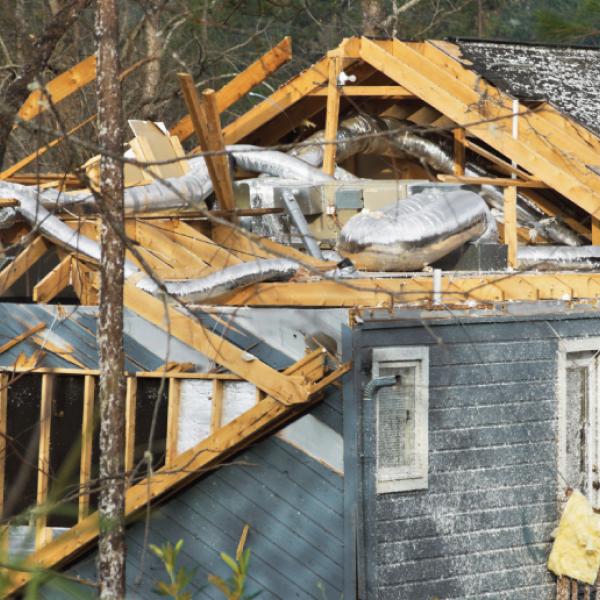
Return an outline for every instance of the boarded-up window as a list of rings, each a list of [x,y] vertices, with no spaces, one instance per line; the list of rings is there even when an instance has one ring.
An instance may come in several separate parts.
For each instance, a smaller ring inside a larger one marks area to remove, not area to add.
[[[398,379],[395,385],[379,389],[375,399],[377,482],[377,489],[379,493],[427,488],[428,456],[428,353],[426,348],[403,347],[373,349],[373,377],[394,376]]]

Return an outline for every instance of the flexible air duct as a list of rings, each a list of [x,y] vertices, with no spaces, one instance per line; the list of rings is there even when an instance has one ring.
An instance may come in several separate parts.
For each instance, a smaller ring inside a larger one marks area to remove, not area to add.
[[[182,301],[193,303],[201,303],[217,298],[237,289],[265,281],[286,280],[295,275],[299,268],[299,264],[293,261],[285,259],[267,259],[237,264],[215,272],[201,278],[186,280],[164,280],[164,285],[168,293]],[[148,277],[137,282],[137,287],[156,296],[160,292],[156,283]]]
[[[464,190],[450,191],[432,188],[377,211],[371,212],[365,210],[351,218],[342,229],[337,248],[341,255],[351,260],[358,269],[369,271],[414,271],[419,270],[448,254],[465,243],[481,236],[486,231],[489,209],[480,195]]]
[[[415,125],[390,117],[379,118],[366,115],[357,115],[342,121],[338,129],[336,158],[339,163],[355,154],[383,154],[387,152],[401,152],[419,160],[436,171],[446,174],[453,174],[454,158],[438,144],[414,132]],[[517,217],[520,223],[557,243],[573,246],[581,245],[582,241],[577,235],[557,219],[548,219],[526,196],[519,194],[519,204],[517,208]],[[289,153],[315,166],[322,164],[323,154],[324,131],[319,131],[308,138],[297,148]],[[504,203],[502,190],[490,185],[482,185],[480,194],[497,211],[502,215]],[[465,175],[475,177],[488,174],[477,166],[471,164],[466,166]]]
[[[558,246],[541,245],[537,246],[523,246],[518,248],[517,255],[518,263],[520,269],[545,271],[543,270],[598,270],[600,267],[600,246],[588,246],[572,247]]]

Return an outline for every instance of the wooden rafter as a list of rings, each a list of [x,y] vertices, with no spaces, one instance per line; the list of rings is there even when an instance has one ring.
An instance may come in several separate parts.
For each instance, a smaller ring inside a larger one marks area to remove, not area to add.
[[[244,138],[275,117],[284,112],[303,98],[327,83],[328,79],[328,59],[324,58],[304,71],[277,90],[268,98],[251,109],[223,129],[224,139],[227,144],[235,143]],[[339,47],[346,57],[356,53],[356,46],[358,41],[355,37],[343,42]],[[351,64],[356,58],[348,58],[345,65]]]
[[[284,39],[216,92],[216,102],[218,113],[222,112],[244,96],[256,86],[263,82],[267,77],[292,58],[292,45],[290,36]],[[181,141],[188,139],[194,132],[194,127],[190,115],[186,115],[176,125],[172,127],[170,133],[179,137]]]
[[[323,364],[325,356],[322,351],[316,351],[285,370],[285,376],[308,381],[306,391],[299,403],[292,406],[283,404],[268,396],[243,414],[219,429],[194,447],[174,458],[171,464],[155,472],[150,480],[144,480],[126,490],[125,507],[126,516],[131,516],[147,504],[201,476],[208,469],[214,467],[261,437],[273,431],[300,414],[319,398],[318,394],[328,385],[346,373],[351,368],[349,364],[342,365],[332,373],[321,379],[314,377],[314,373],[322,373],[321,369],[315,369],[315,363]],[[33,570],[55,568],[74,558],[93,543],[98,534],[98,514],[94,513],[26,559],[23,564],[25,571],[11,571],[9,586],[4,592],[9,595],[17,591],[28,582]]]
[[[96,59],[95,55],[91,55],[73,67],[62,73],[46,84],[44,90],[34,90],[28,97],[23,104],[18,114],[18,119],[26,121],[31,120],[46,110],[50,106],[45,100],[45,93],[49,96],[54,104],[58,103],[62,100],[91,82],[96,78]]]
[[[42,236],[37,236],[12,260],[13,261],[0,272],[0,294],[5,292],[23,275],[40,259],[44,256],[51,246]]]
[[[169,305],[137,288],[134,284],[126,282],[124,288],[124,304],[143,318],[169,333],[179,340],[205,355],[209,359],[247,380],[285,404],[291,404],[302,401],[305,391],[303,382],[282,374],[242,350],[219,335],[211,331],[190,315]]]
[[[324,280],[258,284],[232,293],[220,299],[219,304],[229,306],[281,307],[286,306],[309,307],[390,307],[402,304],[419,303],[430,303],[433,292],[432,277],[416,276],[411,278],[353,279],[349,281]],[[441,290],[445,303],[459,305],[472,301],[478,303],[509,301],[552,300],[595,301],[600,298],[600,273],[524,272],[522,273],[494,274],[460,277],[453,273],[443,276]]]
[[[64,290],[71,282],[71,276],[72,262],[71,255],[67,255],[64,259],[35,285],[32,292],[32,298],[34,302],[44,303],[48,303]]]
[[[518,138],[513,137],[512,126],[513,111],[511,98],[484,80],[431,42],[415,46],[394,40],[394,56],[364,38],[361,42],[361,56],[396,81],[461,125],[469,124],[467,132],[478,137],[591,214],[600,211],[600,178],[585,166],[593,155],[580,141],[535,112],[527,112],[520,117]]]

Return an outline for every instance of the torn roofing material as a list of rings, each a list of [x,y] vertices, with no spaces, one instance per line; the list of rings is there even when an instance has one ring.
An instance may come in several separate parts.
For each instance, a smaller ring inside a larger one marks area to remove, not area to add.
[[[98,307],[42,305],[7,303],[0,303],[0,347],[20,336],[25,336],[22,340],[0,354],[0,368],[12,369],[21,355],[26,359],[34,359],[36,368],[84,368],[94,370],[98,368],[98,353],[96,335]],[[150,371],[158,370],[167,362],[192,362],[200,370],[206,370],[209,361],[201,354],[172,337],[168,345],[166,333],[126,308],[124,326],[125,368],[127,372]],[[41,323],[46,326],[27,336],[33,326]]]
[[[501,89],[523,100],[547,100],[564,113],[572,117],[595,133],[600,133],[600,106],[598,102],[600,74],[600,48],[519,44],[515,43],[456,39],[452,40],[460,47],[463,58],[473,63],[472,69]]]

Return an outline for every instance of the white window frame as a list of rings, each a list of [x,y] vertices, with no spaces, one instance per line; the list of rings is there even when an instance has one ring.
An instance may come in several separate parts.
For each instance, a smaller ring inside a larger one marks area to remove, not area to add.
[[[567,484],[561,475],[567,473],[567,369],[569,365],[568,355],[577,352],[595,352],[599,354],[595,359],[594,380],[592,390],[593,396],[590,401],[590,423],[593,429],[585,436],[590,449],[589,464],[595,463],[600,468],[600,368],[600,337],[585,337],[587,338],[564,339],[559,342],[557,366],[558,425],[558,498],[562,503],[565,499],[564,491]],[[600,496],[597,490],[591,489],[587,490],[578,490],[586,493],[588,498],[593,505],[597,507]],[[588,482],[593,480],[592,473],[588,472]],[[597,472],[594,478],[598,478]]]
[[[378,494],[428,489],[429,451],[429,350],[427,346],[405,346],[388,348],[374,348],[372,356],[372,378],[379,377],[379,369],[382,362],[387,367],[393,366],[404,367],[415,366],[415,445],[414,452],[416,461],[413,465],[400,467],[393,469],[387,469],[384,478],[380,472],[378,441],[379,437],[378,408],[378,396],[374,397],[374,412],[376,437],[375,444],[376,468],[376,490]]]

